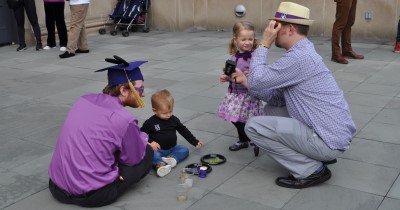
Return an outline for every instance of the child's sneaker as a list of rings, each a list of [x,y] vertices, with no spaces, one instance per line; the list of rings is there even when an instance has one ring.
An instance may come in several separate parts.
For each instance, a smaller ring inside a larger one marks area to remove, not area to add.
[[[172,168],[176,166],[177,164],[177,162],[175,158],[168,156],[166,157],[162,157],[162,160],[172,167]]]
[[[166,163],[158,163],[156,166],[156,170],[157,174],[159,177],[163,177],[169,173],[170,173],[171,169],[171,166],[169,165],[164,164]]]

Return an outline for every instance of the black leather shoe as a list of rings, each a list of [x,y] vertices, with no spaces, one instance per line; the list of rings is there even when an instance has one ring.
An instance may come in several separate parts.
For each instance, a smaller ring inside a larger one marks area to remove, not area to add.
[[[43,46],[41,42],[38,42],[36,45],[36,51],[39,51],[43,49]]]
[[[73,53],[69,53],[67,50],[66,52],[58,56],[62,59],[65,58],[67,58],[72,57],[76,55]]]
[[[78,49],[74,52],[77,53],[89,53],[89,50],[84,50]]]
[[[27,49],[27,45],[26,44],[23,44],[19,45],[19,46],[16,50],[16,51],[20,51],[25,50]]]
[[[300,189],[305,188],[319,184],[324,182],[330,179],[331,177],[331,172],[325,165],[324,167],[320,172],[312,174],[309,176],[305,178],[301,179],[297,179],[290,175],[287,177],[278,177],[276,180],[276,184],[282,187],[289,188]]]
[[[259,154],[259,147],[255,144],[254,143],[250,143],[250,144],[253,148],[254,152],[254,156],[255,154],[256,158]]]
[[[337,159],[333,159],[333,160],[326,161],[322,161],[322,162],[324,165],[328,165],[337,163]]]
[[[248,142],[243,142],[239,141],[229,147],[229,150],[233,151],[237,151],[244,148],[248,148],[249,144],[248,146]]]

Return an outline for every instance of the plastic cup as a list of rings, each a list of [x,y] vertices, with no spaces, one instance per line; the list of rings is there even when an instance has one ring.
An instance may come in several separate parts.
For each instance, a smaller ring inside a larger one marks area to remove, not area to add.
[[[185,179],[185,180],[184,184],[189,188],[191,188],[193,185],[193,179]]]
[[[189,189],[186,184],[178,184],[176,188],[176,196],[178,201],[186,201],[188,198],[188,191]]]

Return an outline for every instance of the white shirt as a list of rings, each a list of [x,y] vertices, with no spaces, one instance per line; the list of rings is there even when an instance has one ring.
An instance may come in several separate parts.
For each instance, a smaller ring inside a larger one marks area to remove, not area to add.
[[[89,4],[90,2],[90,0],[70,0],[70,5],[76,5],[85,4]]]

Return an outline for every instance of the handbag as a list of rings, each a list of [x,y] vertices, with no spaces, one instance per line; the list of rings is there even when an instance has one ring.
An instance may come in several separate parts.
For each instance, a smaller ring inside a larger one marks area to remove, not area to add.
[[[23,0],[7,0],[8,7],[12,9],[15,9],[22,6],[23,4]]]

